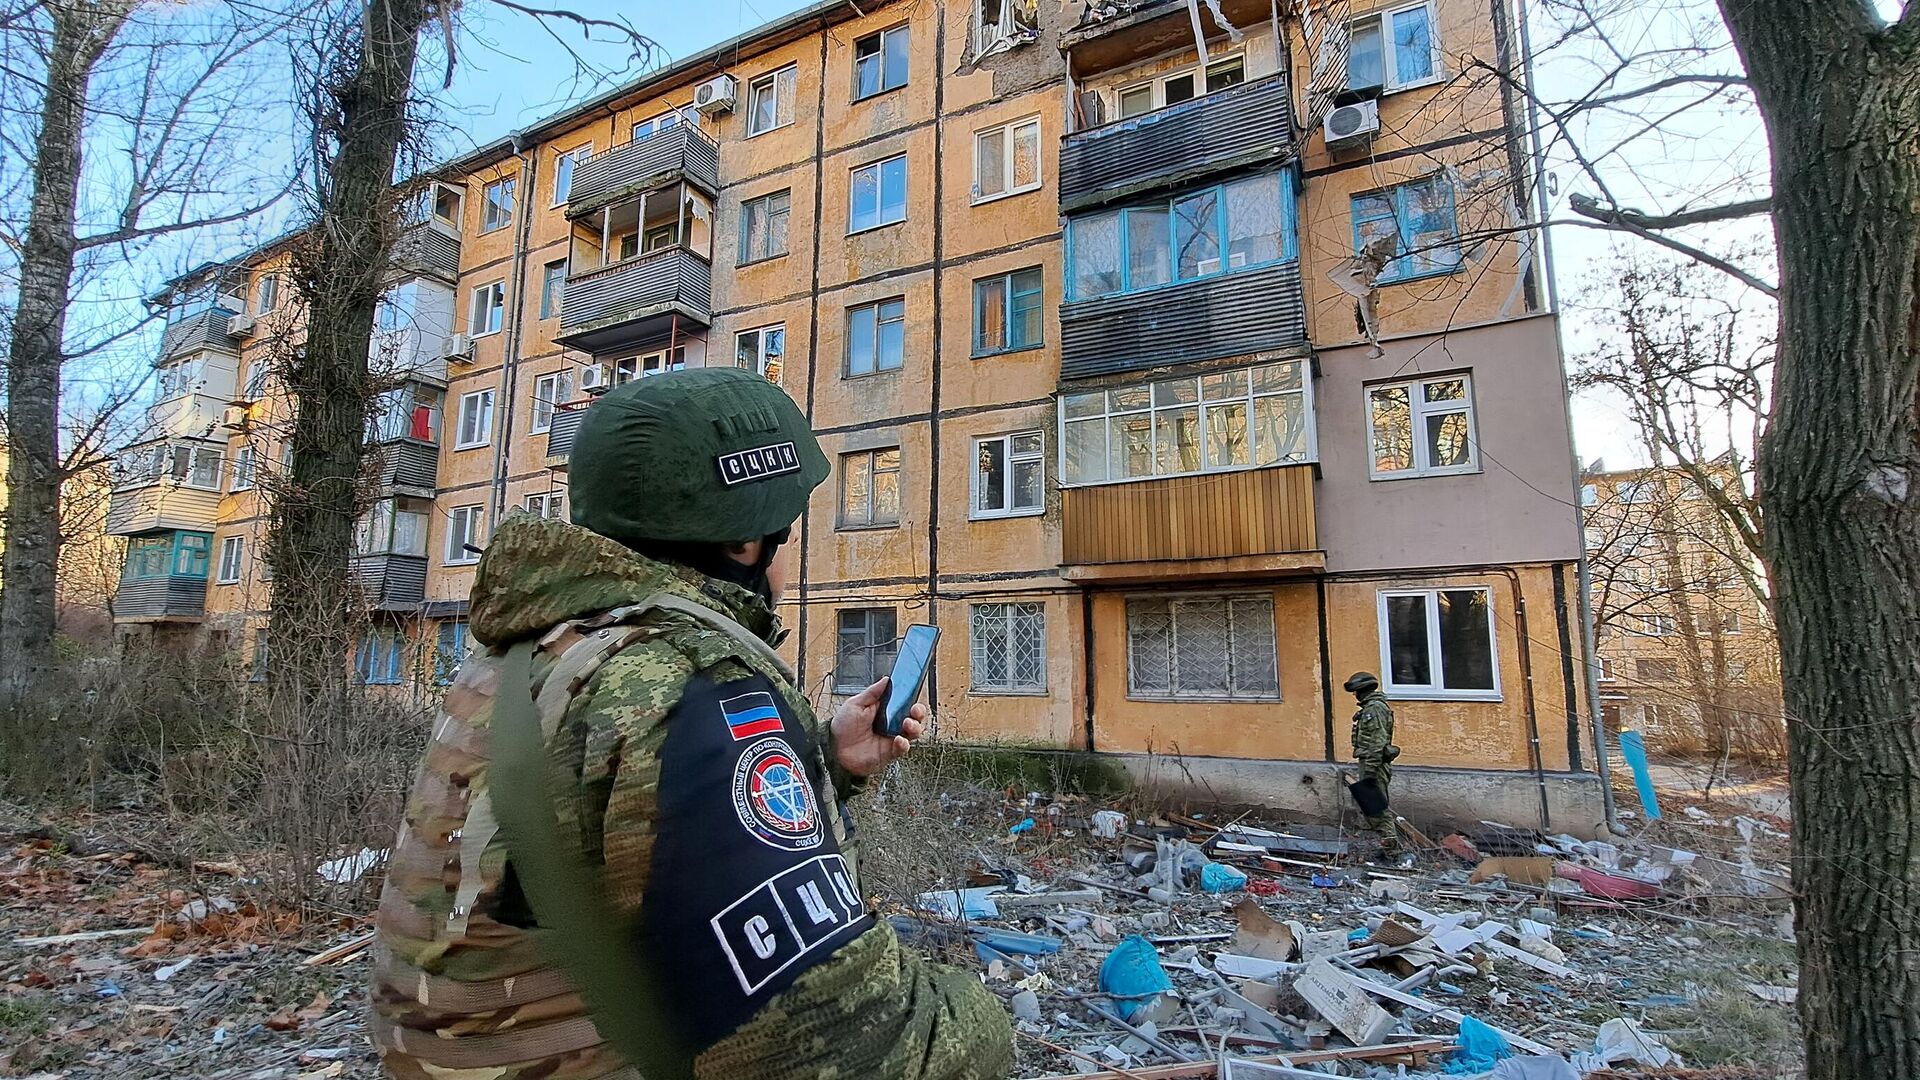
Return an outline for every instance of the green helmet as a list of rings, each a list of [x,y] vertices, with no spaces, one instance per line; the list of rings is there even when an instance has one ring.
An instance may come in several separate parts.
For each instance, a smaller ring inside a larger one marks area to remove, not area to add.
[[[1352,674],[1343,685],[1343,689],[1351,693],[1362,695],[1374,692],[1379,689],[1379,680],[1375,675],[1369,672],[1361,671]]]
[[[631,382],[607,392],[587,410],[576,436],[569,463],[573,523],[622,542],[657,541],[732,543],[760,538],[789,527],[805,509],[811,491],[829,476],[829,464],[802,413],[785,391],[744,368],[710,368],[672,372]]]

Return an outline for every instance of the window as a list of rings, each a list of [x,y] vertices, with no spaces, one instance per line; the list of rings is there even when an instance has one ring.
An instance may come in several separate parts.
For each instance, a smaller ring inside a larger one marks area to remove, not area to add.
[[[462,226],[464,188],[436,183],[422,188],[412,193],[404,211],[406,223],[410,225],[423,224],[436,219],[457,234]]]
[[[749,86],[748,99],[747,132],[749,138],[793,123],[795,91],[797,69],[792,65],[754,80]]]
[[[504,280],[473,288],[471,297],[468,334],[475,337],[495,333],[501,330],[504,310]]]
[[[848,308],[846,377],[854,377],[902,368],[904,356],[904,298],[897,298]]]
[[[1215,60],[1208,65],[1203,83],[1197,65],[1162,73],[1151,79],[1123,88],[1117,95],[1118,115],[1124,119],[1194,98],[1200,93],[1211,93],[1245,81],[1244,57],[1233,56]]]
[[[1004,694],[1033,694],[1046,692],[1045,635],[1044,607],[1038,603],[993,603],[972,605],[970,625],[971,645],[971,689],[977,692]]]
[[[1580,490],[1580,504],[1583,508],[1596,505],[1598,501],[1598,495],[1596,486],[1592,484],[1584,484]]]
[[[438,443],[441,397],[440,391],[416,384],[413,388],[403,387],[383,393],[377,400],[374,414],[368,419],[367,438],[369,442],[390,442],[406,439],[432,443]]]
[[[188,393],[195,389],[198,379],[197,365],[190,361],[165,366],[158,369],[156,387],[156,401],[165,401]]]
[[[1039,347],[1042,343],[1043,272],[1036,267],[974,281],[974,329],[973,356],[980,356]]]
[[[834,687],[836,693],[851,694],[860,692],[890,673],[898,650],[896,613],[893,609],[878,608],[874,609],[844,609],[838,613],[838,643]]]
[[[1489,589],[1475,588],[1382,591],[1378,596],[1382,659],[1388,695],[1412,698],[1473,698],[1493,701],[1499,698]]]
[[[1060,398],[1062,483],[1076,485],[1312,461],[1315,455],[1310,389],[1303,361],[1295,361],[1069,395]]]
[[[560,313],[568,269],[568,261],[564,259],[548,263],[543,267],[539,314],[540,319],[552,318]]]
[[[1436,274],[1453,272],[1463,264],[1458,243],[1453,188],[1444,174],[1437,173],[1426,179],[1351,198],[1355,251],[1362,252],[1377,239],[1392,241],[1388,249],[1397,256],[1388,260],[1375,280],[1380,283],[1404,281]]]
[[[483,194],[483,211],[480,231],[484,233],[506,227],[511,222],[514,206],[516,178],[508,177],[485,186]]]
[[[486,446],[490,441],[493,423],[494,403],[494,390],[488,389],[461,395],[459,406],[457,435],[455,449],[460,450]]]
[[[1366,17],[1351,24],[1347,84],[1350,90],[1378,89],[1392,91],[1428,82],[1438,77],[1440,67],[1431,11],[1425,0],[1417,4]]]
[[[863,451],[840,455],[841,492],[839,526],[853,528],[896,525],[900,519],[899,482],[900,450],[895,448]]]
[[[1616,496],[1621,502],[1638,504],[1655,503],[1660,502],[1663,494],[1663,485],[1657,480],[1648,479],[1622,482],[1616,486]]]
[[[570,368],[540,376],[535,380],[531,408],[530,434],[540,434],[549,431],[556,406],[566,403],[573,397],[573,370]]]
[[[411,498],[390,499],[375,501],[356,523],[355,538],[355,555],[389,555],[424,556],[426,552],[426,514],[430,504],[423,500]]]
[[[1044,512],[1044,470],[1041,432],[1031,431],[974,440],[975,462],[971,518],[978,519],[1038,514]]]
[[[361,682],[368,685],[398,685],[401,681],[404,641],[397,632],[388,627],[369,631],[360,641],[356,654],[355,669]]]
[[[1037,0],[977,0],[975,7],[974,32],[974,54],[976,59],[1002,40],[1030,41],[1037,39],[1038,31]]]
[[[254,631],[253,650],[250,665],[249,682],[265,682],[268,663],[268,631],[264,627]]]
[[[526,498],[524,505],[526,512],[542,519],[565,521],[565,498],[564,493],[552,491],[530,493]]]
[[[173,550],[173,537],[165,535],[134,537],[129,540],[123,576],[130,580],[165,577],[169,575]]]
[[[1724,677],[1730,681],[1743,681],[1746,677],[1749,669],[1745,662],[1737,661],[1726,661],[1724,665]]]
[[[1040,120],[1035,117],[976,132],[972,200],[977,203],[1004,196],[1038,189],[1042,183],[1039,164],[1040,144]]]
[[[263,314],[273,311],[277,306],[280,280],[278,274],[264,274],[259,278],[257,286],[255,312]]]
[[[222,451],[201,447],[190,448],[174,447],[174,477],[188,487],[211,491],[220,491],[223,457]]]
[[[904,85],[908,79],[908,27],[903,24],[856,40],[854,44],[854,100],[860,100]]]
[[[772,382],[779,384],[785,344],[785,332],[783,323],[771,326],[738,332],[736,336],[736,361],[738,366],[762,375]]]
[[[1612,681],[1616,679],[1616,663],[1612,658],[1599,658],[1599,664],[1598,681]]]
[[[253,446],[242,446],[236,451],[232,476],[231,490],[238,491],[249,489],[254,485],[254,477],[257,460],[257,452]]]
[[[233,584],[239,582],[242,576],[244,536],[230,536],[223,539],[221,543],[217,574],[215,580],[217,584]]]
[[[448,525],[444,553],[444,562],[449,565],[469,564],[478,561],[478,552],[468,550],[469,546],[476,548],[481,546],[481,530],[483,522],[483,507],[478,505],[453,507],[448,513]]]
[[[1678,680],[1677,664],[1673,660],[1639,659],[1635,665],[1636,678],[1643,682],[1672,682]]]
[[[698,112],[690,108],[684,108],[669,111],[651,119],[633,124],[631,131],[631,141],[637,142],[654,134],[672,129],[684,123],[692,127],[700,127],[700,117]]]
[[[848,232],[853,233],[903,221],[906,217],[906,155],[899,155],[853,169],[851,176],[850,216]]]
[[[1228,700],[1274,700],[1279,697],[1273,609],[1270,595],[1131,598],[1127,601],[1128,655],[1128,695],[1137,698]]]
[[[176,533],[172,575],[204,578],[208,575],[211,540],[210,534],[198,533]]]
[[[613,385],[622,385],[636,378],[653,376],[668,371],[676,371],[685,369],[685,348],[681,347],[665,352],[625,358],[614,362]]]
[[[1741,617],[1738,611],[1727,611],[1720,614],[1719,623],[1720,630],[1723,634],[1736,635],[1741,633]]]
[[[592,155],[592,145],[589,143],[556,155],[552,205],[557,207],[565,203],[569,199],[571,185],[577,167],[587,162]]]
[[[1373,479],[1478,472],[1470,379],[1465,374],[1413,382],[1369,387],[1367,424],[1371,450],[1370,471]]]
[[[1647,732],[1659,732],[1678,719],[1674,706],[1668,704],[1646,703],[1641,706],[1643,726]]]
[[[1672,615],[1655,614],[1638,616],[1636,621],[1637,625],[1635,632],[1645,636],[1673,636],[1677,631],[1676,621]]]
[[[450,685],[456,670],[464,660],[469,649],[468,624],[463,620],[451,620],[440,624],[437,628],[434,673],[436,685]]]
[[[1289,174],[1270,172],[1158,202],[1076,218],[1069,222],[1069,295],[1073,300],[1142,290],[1292,259],[1295,251],[1292,182]]]
[[[243,395],[247,401],[256,401],[264,396],[266,380],[269,374],[269,362],[265,359],[257,359],[248,366]]]
[[[790,191],[783,190],[743,202],[740,262],[744,264],[788,254],[788,228],[790,212]]]

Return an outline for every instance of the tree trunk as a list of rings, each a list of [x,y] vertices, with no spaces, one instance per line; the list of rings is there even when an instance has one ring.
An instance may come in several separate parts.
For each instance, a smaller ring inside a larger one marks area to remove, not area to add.
[[[0,655],[8,658],[0,682],[0,699],[21,695],[38,683],[50,659],[55,628],[55,590],[60,550],[60,491],[63,478],[59,444],[60,382],[67,308],[76,247],[75,216],[89,86],[97,61],[127,20],[127,5],[61,1],[48,6],[53,30],[31,173],[33,187],[25,248],[21,251],[19,293],[7,363],[8,487],[3,571],[0,575]]]
[[[413,132],[409,114],[418,35],[429,14],[424,0],[369,0],[358,35],[323,89],[315,127],[334,144],[318,178],[320,203],[307,246],[295,256],[295,279],[307,313],[306,345],[280,361],[296,406],[288,475],[278,487],[267,557],[274,575],[269,634],[269,680],[304,702],[343,679],[357,614],[349,563],[357,518],[363,508],[365,424],[379,385],[369,366],[369,349],[377,305],[384,287],[398,220],[392,186],[398,153]]]
[[[1873,1080],[1920,1076],[1920,711],[1920,419],[1915,416],[1920,350],[1920,10],[1890,30],[1877,25],[1864,0],[1720,0],[1771,135],[1775,223],[1782,277],[1776,410],[1759,458],[1788,710],[1802,1018],[1811,1080]]]

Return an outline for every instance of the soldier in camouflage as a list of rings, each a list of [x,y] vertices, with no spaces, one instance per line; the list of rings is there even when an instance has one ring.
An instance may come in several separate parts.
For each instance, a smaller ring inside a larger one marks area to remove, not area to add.
[[[1378,837],[1384,850],[1397,853],[1399,847],[1393,812],[1390,807],[1391,763],[1399,754],[1399,748],[1393,744],[1394,718],[1376,676],[1365,671],[1352,674],[1342,687],[1355,695],[1359,706],[1352,719],[1351,742],[1362,784],[1371,781],[1378,793],[1378,812],[1367,812],[1365,824],[1367,829]]]
[[[852,828],[842,802],[919,738],[926,710],[918,705],[898,738],[875,732],[887,682],[875,683],[820,725],[780,657],[773,554],[829,467],[798,409],[782,391],[746,371],[709,369],[661,375],[607,392],[584,418],[570,466],[574,525],[519,515],[503,523],[480,563],[471,601],[471,635],[486,647],[464,663],[447,694],[406,810],[377,917],[373,1031],[388,1073],[403,1080],[640,1080],[649,1045],[676,1045],[645,1078],[996,1080],[1011,1068],[1011,1033],[1004,1009],[973,975],[925,963],[865,909]],[[553,883],[526,876],[556,858],[530,829],[517,778],[533,778],[564,863],[590,876],[616,943],[610,963],[661,994],[606,992],[607,980],[556,937],[570,921]]]

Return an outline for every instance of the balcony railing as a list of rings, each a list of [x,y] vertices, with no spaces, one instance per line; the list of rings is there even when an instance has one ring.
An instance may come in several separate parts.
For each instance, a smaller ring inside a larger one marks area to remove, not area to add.
[[[221,495],[220,491],[199,489],[174,482],[169,477],[143,486],[118,488],[110,496],[105,532],[110,535],[131,535],[167,529],[210,530],[217,520]]]
[[[1146,291],[1068,302],[1060,305],[1063,380],[1292,348],[1306,342],[1305,315],[1298,264],[1291,262],[1218,275]]]
[[[680,124],[598,154],[576,167],[568,194],[569,217],[602,207],[684,177],[711,193],[719,191],[717,146],[700,130],[689,124]]]
[[[369,609],[375,611],[416,612],[424,598],[427,564],[426,556],[383,553],[355,556],[351,562],[351,571]]]
[[[378,457],[377,483],[383,487],[431,489],[436,486],[439,450],[436,444],[407,437],[377,441],[368,448]]]
[[[208,582],[206,576],[172,575],[172,576],[123,579],[119,584],[112,603],[114,618],[118,621],[155,621],[169,619],[197,619],[204,616]]]
[[[1283,160],[1293,153],[1288,82],[1284,74],[1276,74],[1065,137],[1061,148],[1059,185],[1062,211],[1069,213],[1156,190],[1190,184],[1210,175],[1251,165]]]
[[[1318,550],[1314,497],[1314,465],[1296,464],[1237,471],[1151,479],[1062,489],[1062,565],[1070,567],[1200,560],[1232,560],[1264,556],[1304,555]],[[1285,568],[1278,565],[1248,566],[1248,570]],[[1316,560],[1303,560],[1297,568],[1310,568]],[[1098,573],[1068,576],[1098,577]]]
[[[459,272],[460,242],[457,235],[436,220],[430,220],[408,227],[395,242],[391,256],[394,265],[401,270],[432,275],[451,283],[457,281]]]
[[[596,354],[664,338],[676,324],[688,329],[702,329],[710,323],[711,267],[706,259],[681,246],[664,248],[568,278],[565,286],[558,342],[578,350]]]
[[[546,467],[562,469],[566,468],[581,423],[592,399],[562,404],[555,409],[547,434],[546,455]]]

